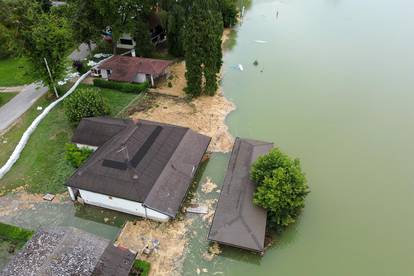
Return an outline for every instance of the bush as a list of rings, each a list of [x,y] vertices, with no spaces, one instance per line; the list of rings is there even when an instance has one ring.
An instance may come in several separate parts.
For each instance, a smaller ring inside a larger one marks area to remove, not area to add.
[[[268,224],[270,227],[287,226],[295,221],[301,210],[304,206],[305,197],[309,192],[305,177],[301,170],[299,159],[292,160],[278,149],[274,149],[266,155],[259,157],[257,161],[253,164],[251,174],[252,180],[256,182],[258,186],[254,196],[254,203],[268,210]]]
[[[88,158],[93,152],[93,150],[86,148],[79,148],[74,144],[66,144],[65,149],[65,159],[70,162],[73,167],[75,168],[79,168]]]
[[[141,84],[137,83],[129,83],[123,82],[109,81],[101,79],[94,79],[93,84],[94,82],[94,86],[100,87],[103,88],[107,88],[129,93],[138,93],[147,91],[147,90],[149,86],[147,82]]]
[[[150,267],[150,263],[142,260],[135,260],[133,267],[129,275],[132,276],[147,276],[149,275]]]
[[[68,119],[72,123],[79,123],[82,118],[108,115],[110,113],[110,109],[108,104],[100,94],[92,89],[81,89],[70,96],[65,100],[64,105],[65,109],[65,113]]]

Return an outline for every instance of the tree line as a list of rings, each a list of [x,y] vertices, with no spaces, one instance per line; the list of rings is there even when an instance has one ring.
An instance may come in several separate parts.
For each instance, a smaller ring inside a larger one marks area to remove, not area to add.
[[[150,31],[150,23],[152,18],[156,17],[167,36],[167,46],[169,54],[176,57],[185,57],[187,68],[186,76],[188,84],[186,91],[190,96],[198,96],[202,94],[213,95],[217,88],[217,78],[222,64],[221,43],[221,37],[224,27],[231,27],[237,22],[237,0],[87,0],[68,0],[66,5],[58,7],[52,7],[49,0],[0,0],[0,58],[15,55],[27,56],[38,78],[50,87],[65,75],[66,58],[70,51],[81,43],[101,43],[104,30],[110,27],[112,39],[112,52],[116,54],[116,43],[123,33],[129,33],[136,42],[136,54],[145,57],[151,57],[154,51],[154,46],[151,40]],[[45,66],[47,60],[52,77]]]

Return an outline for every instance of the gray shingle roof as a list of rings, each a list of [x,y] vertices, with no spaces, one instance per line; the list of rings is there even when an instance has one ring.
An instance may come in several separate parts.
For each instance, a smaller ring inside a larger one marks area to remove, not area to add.
[[[216,241],[220,243],[254,251],[260,252],[264,250],[264,244],[267,214],[266,210],[253,204],[253,197],[256,187],[255,183],[250,178],[250,168],[252,163],[260,156],[265,154],[273,147],[272,143],[237,138],[234,145],[218,203],[208,237],[209,240]]]
[[[97,264],[91,276],[128,276],[131,269],[135,260],[136,254],[129,250],[125,248],[115,246],[111,244],[105,250]]]
[[[78,169],[68,181],[66,185],[72,187],[143,203],[147,207],[158,211],[171,217],[175,217],[190,185],[193,177],[210,142],[209,137],[196,133],[188,128],[146,121],[140,121],[135,125],[130,125],[99,148],[88,160],[85,165]]]
[[[108,141],[114,136],[120,132],[128,126],[134,124],[132,120],[124,119],[120,119],[108,117],[91,117],[82,119],[77,128],[72,138],[72,143],[82,144],[97,147],[101,146]]]

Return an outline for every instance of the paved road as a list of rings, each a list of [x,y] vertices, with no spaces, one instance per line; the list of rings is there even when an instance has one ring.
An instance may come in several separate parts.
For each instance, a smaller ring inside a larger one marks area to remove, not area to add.
[[[74,50],[69,56],[69,58],[73,61],[78,60],[82,60],[86,58],[90,53],[88,45],[85,43],[83,43],[79,45],[78,49]],[[96,48],[96,44],[92,43],[91,47],[92,49],[92,50]]]
[[[23,90],[6,104],[0,108],[0,134],[2,133],[7,129],[22,115],[31,107],[33,103],[46,93],[48,90],[47,88],[39,84],[33,84],[35,83],[25,86]]]

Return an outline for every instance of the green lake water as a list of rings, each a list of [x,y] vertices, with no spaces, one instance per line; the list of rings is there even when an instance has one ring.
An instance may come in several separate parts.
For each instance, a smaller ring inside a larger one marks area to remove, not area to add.
[[[414,222],[412,218],[414,213],[414,142],[414,1],[404,0],[389,1],[357,0],[309,0],[275,1],[255,0],[238,29],[236,46],[225,54],[223,88],[225,95],[236,104],[237,110],[227,118],[232,135],[271,141],[291,156],[300,158],[311,189],[304,211],[299,220],[279,237],[275,245],[261,258],[242,251],[225,248],[222,255],[211,262],[203,261],[200,256],[207,248],[205,239],[208,228],[201,226],[193,236],[184,267],[184,275],[195,275],[196,268],[207,268],[210,275],[217,271],[229,275],[414,275]],[[221,184],[228,156],[217,155],[210,162],[205,173]],[[235,70],[236,64],[243,64],[244,71]],[[268,43],[258,43],[254,40],[262,40]],[[252,65],[256,59],[259,66]]]

